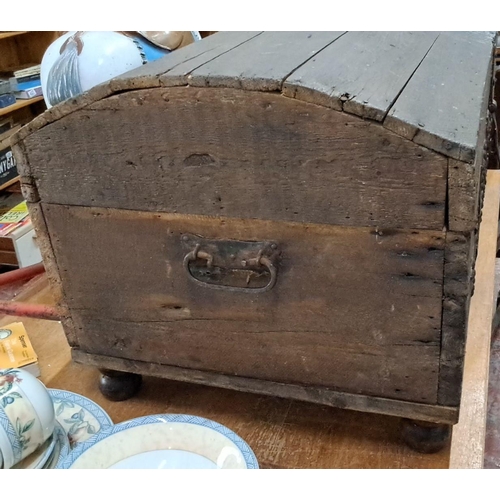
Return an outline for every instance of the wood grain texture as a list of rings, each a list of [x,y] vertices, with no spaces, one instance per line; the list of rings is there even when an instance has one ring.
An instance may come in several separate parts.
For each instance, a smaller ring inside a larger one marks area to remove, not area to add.
[[[466,235],[459,233],[447,232],[446,240],[444,275],[442,323],[441,357],[440,364],[438,399],[438,403],[458,406],[460,402],[461,388],[466,332],[468,307],[473,281],[471,274],[472,263],[470,262],[474,236],[470,234]]]
[[[486,75],[491,72],[494,32],[442,32],[434,44],[436,33],[415,32],[350,32],[335,41],[291,75],[283,90],[286,95],[381,121],[392,106],[391,112],[383,124],[404,136],[452,158],[468,162],[473,158],[478,132],[478,125],[483,118],[482,107],[483,91],[490,82]],[[295,57],[288,52],[288,44],[283,44],[283,58],[279,57],[276,51],[280,38],[294,37],[288,33],[234,32],[220,32],[181,49],[159,60],[96,87],[84,94],[50,109],[16,134],[14,141],[21,140],[42,127],[103,98],[124,90],[188,84],[190,74],[197,70],[202,74],[204,64],[215,64],[219,57],[231,59],[234,64],[244,64],[236,58],[238,51],[263,61],[267,60],[248,51],[247,43],[257,43],[261,36],[275,41],[269,51],[282,67],[286,66],[285,61]],[[455,105],[464,95],[472,96],[464,109]],[[456,75],[469,70],[472,77],[459,79],[456,86]],[[234,76],[226,64],[225,71],[231,75],[224,80],[234,85]],[[254,84],[247,80],[247,88],[266,88],[260,84]],[[221,70],[219,76],[217,86],[224,79]],[[332,83],[335,78],[341,78],[338,84]]]
[[[488,174],[482,220],[479,232],[479,245],[476,266],[476,279],[475,292],[471,300],[466,348],[462,394],[459,423],[454,427],[450,457],[450,468],[483,468],[485,437],[490,354],[491,328],[495,303],[494,293],[496,246],[498,231],[498,218],[500,203],[500,171],[489,171]]]
[[[212,386],[239,391],[275,396],[340,408],[372,413],[382,413],[393,416],[417,418],[424,421],[439,423],[455,423],[457,419],[457,409],[387,399],[354,394],[341,393],[329,389],[277,383],[204,372],[157,364],[144,363],[140,361],[89,354],[79,349],[72,349],[72,358],[78,363],[100,367],[180,381]]]
[[[182,85],[188,82],[179,77],[190,73],[200,66],[207,63],[221,56],[258,36],[262,32],[256,31],[241,32],[221,32],[213,35],[202,41],[195,43],[174,51],[166,56],[110,80],[110,86],[113,91],[120,91],[138,88],[147,88],[160,86],[160,78],[171,73],[176,77],[176,85]],[[171,79],[168,85],[175,85]]]
[[[314,32],[302,31],[300,32],[265,32],[242,45],[204,64],[189,74],[185,82],[195,86],[239,88],[249,90],[272,91],[281,90],[282,82],[295,70],[346,32]],[[161,79],[162,84],[168,86],[177,82],[179,76],[185,76],[186,69],[177,68],[164,75]]]
[[[438,32],[348,32],[290,75],[283,85],[283,93],[289,96],[341,110],[378,121],[382,121],[392,105],[438,36]]]
[[[98,371],[92,366],[71,362],[70,352],[60,323],[26,318],[3,317],[0,324],[5,325],[15,321],[23,321],[39,359],[42,381],[47,387],[71,391],[86,396],[101,406],[116,423],[142,416],[163,413],[174,413],[199,415],[226,425],[248,442],[258,457],[260,467],[284,469],[301,468],[382,468],[387,469],[448,468],[449,448],[429,456],[412,451],[402,443],[399,434],[399,418],[361,411],[352,411],[319,404],[287,399],[170,380],[155,375],[155,366],[149,366],[140,394],[125,403],[117,403],[106,400],[98,389]],[[40,289],[38,279],[29,282],[29,290],[23,291],[13,300],[50,305],[54,302],[47,286]],[[453,418],[452,410],[444,414],[445,419]],[[412,412],[417,412],[421,405],[412,405]],[[181,377],[182,370],[175,373]]]
[[[485,87],[489,87],[491,83],[490,79],[493,49],[493,42],[496,36],[495,32],[441,32],[437,40],[391,109],[383,125],[418,143],[460,161],[474,161],[480,124],[486,117],[482,113]]]
[[[56,259],[54,255],[49,233],[46,224],[42,206],[38,203],[31,203],[27,203],[31,220],[36,233],[37,245],[41,253],[45,269],[51,286],[53,295],[58,304],[62,306],[63,293],[61,280]]]
[[[447,160],[386,130],[378,124],[277,95],[231,89],[170,88],[130,92],[103,100],[47,126],[25,140],[25,146],[40,195],[44,201],[52,203],[223,216],[380,227],[385,228],[424,228],[441,230],[444,224]]]
[[[477,228],[479,219],[478,199],[481,188],[480,176],[482,167],[481,164],[468,164],[457,160],[449,159],[448,184],[448,228],[453,231],[467,232]]]
[[[112,355],[127,353],[129,358],[280,381],[309,383],[341,388],[345,390],[430,403],[436,400],[440,344],[441,302],[444,237],[441,232],[392,231],[377,232],[367,228],[341,228],[266,221],[221,219],[153,213],[43,205],[65,288],[65,298],[72,312],[81,346],[88,351]],[[182,264],[187,251],[181,244],[183,234],[197,234],[209,238],[246,241],[276,241],[282,254],[276,286],[268,292],[253,295],[208,289],[190,279]],[[108,264],[104,267],[93,267],[97,254]]]
[[[456,405],[460,403],[467,320],[471,296],[474,292],[475,266],[478,248],[478,226],[481,219],[481,212],[483,205],[488,161],[488,149],[480,146],[474,166],[455,160],[449,159],[448,186],[448,227],[453,230],[447,232],[446,241],[443,296],[442,331],[442,345],[438,397],[438,403],[448,405]],[[485,140],[486,136],[483,132],[479,135]],[[488,147],[488,142],[483,143]]]

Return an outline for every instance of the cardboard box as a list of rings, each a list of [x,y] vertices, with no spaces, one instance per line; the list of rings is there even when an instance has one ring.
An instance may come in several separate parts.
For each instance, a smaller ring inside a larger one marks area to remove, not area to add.
[[[34,350],[24,326],[22,322],[16,322],[0,328],[0,369],[16,368],[20,368],[28,371],[37,377],[40,375],[37,356]]]

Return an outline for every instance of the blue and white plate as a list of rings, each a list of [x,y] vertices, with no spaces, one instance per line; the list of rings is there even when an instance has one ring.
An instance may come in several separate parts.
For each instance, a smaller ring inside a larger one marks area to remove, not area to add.
[[[80,444],[58,463],[57,468],[64,469],[76,468],[97,469],[115,468],[142,469],[258,469],[258,463],[254,453],[244,440],[225,426],[207,419],[190,415],[165,414],[142,417],[131,420],[103,429],[86,441]]]
[[[55,448],[52,454],[47,462],[43,467],[45,469],[55,469],[58,462],[61,460],[69,453],[70,449],[69,439],[68,438],[67,433],[57,421],[54,431]]]
[[[55,434],[52,434],[48,440],[44,443],[36,450],[21,461],[10,468],[12,469],[39,469],[43,468],[52,456],[55,448],[56,442]]]
[[[55,415],[57,420],[67,433],[70,445],[73,448],[76,444],[84,442],[102,430],[113,425],[112,421],[108,414],[97,404],[84,396],[68,391],[56,389],[48,389],[54,403]]]

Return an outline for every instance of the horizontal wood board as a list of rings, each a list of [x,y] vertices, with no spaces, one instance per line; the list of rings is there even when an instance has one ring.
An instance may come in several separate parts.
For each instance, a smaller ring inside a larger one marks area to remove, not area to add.
[[[444,223],[447,175],[447,159],[414,144],[373,122],[280,96],[234,89],[173,88],[167,90],[155,89],[130,92],[103,100],[51,124],[25,139],[24,146],[36,184],[35,196],[48,203],[184,213],[204,215],[389,228],[425,228],[442,231]]]
[[[455,424],[458,418],[458,408],[438,406],[338,392],[330,389],[278,383],[241,377],[234,377],[225,375],[144,362],[123,358],[104,356],[85,352],[79,349],[72,349],[71,354],[74,361],[79,364],[132,373],[138,373],[143,375],[199,384],[250,393],[263,394],[280,398],[273,400],[272,407],[281,406],[280,399],[284,398],[368,413],[382,414],[436,423]],[[311,415],[304,419],[302,429],[310,429],[312,415],[321,415],[326,409],[319,406],[311,406]],[[352,423],[359,415],[344,413],[342,420],[343,424]],[[362,434],[365,438],[368,427],[362,426]],[[355,437],[355,433],[350,428],[349,437]],[[418,454],[419,459],[429,455]],[[374,468],[371,460],[368,468]],[[339,425],[335,425],[336,433],[339,429]],[[356,439],[356,450],[360,444]],[[406,444],[404,450],[409,450]],[[154,381],[148,380],[149,385]],[[354,427],[359,429],[359,424]],[[362,450],[366,449],[365,443]],[[303,411],[302,407],[299,412]]]
[[[266,221],[239,220],[63,206],[42,204],[63,283],[66,301],[74,320],[80,347],[88,351],[109,355],[121,353],[140,360],[287,382],[302,382],[340,388],[344,390],[435,404],[440,348],[441,299],[444,238],[441,232],[394,231],[380,234],[368,228],[341,228]],[[183,234],[196,234],[211,238],[246,241],[276,241],[282,254],[277,284],[269,293],[253,294],[207,289],[189,279],[182,263],[187,252],[180,242]],[[105,260],[106,266],[92,266],[97,258]]]

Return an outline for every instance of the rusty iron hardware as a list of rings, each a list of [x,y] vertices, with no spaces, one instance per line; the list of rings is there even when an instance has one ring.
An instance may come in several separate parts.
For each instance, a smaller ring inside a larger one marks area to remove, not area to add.
[[[190,250],[185,256],[183,262],[184,267],[190,279],[199,285],[214,289],[237,292],[258,293],[267,292],[275,286],[278,275],[278,262],[280,254],[277,243],[271,242],[249,242],[234,240],[213,240],[191,235],[183,235],[182,240],[183,247]]]

